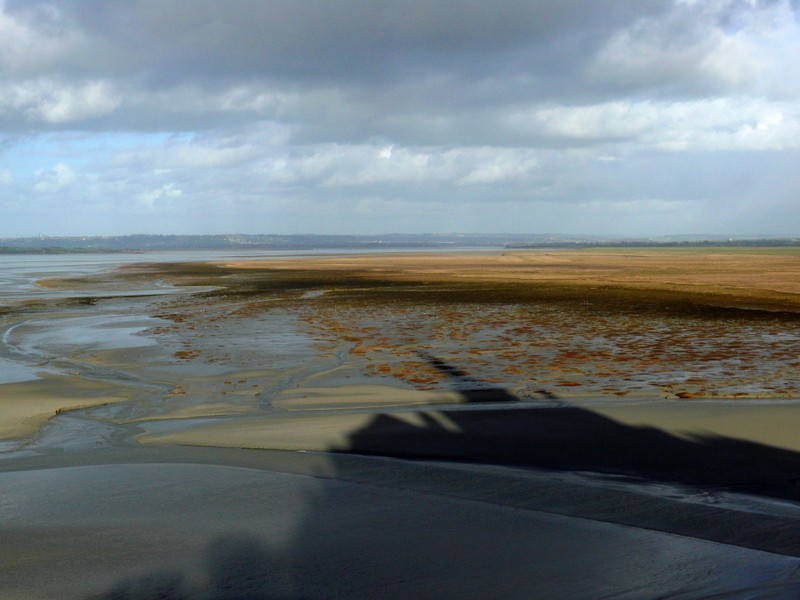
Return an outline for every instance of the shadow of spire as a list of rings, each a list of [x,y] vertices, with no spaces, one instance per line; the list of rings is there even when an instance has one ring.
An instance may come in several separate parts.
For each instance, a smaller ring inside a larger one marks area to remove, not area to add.
[[[337,450],[351,453],[420,459],[439,459],[562,471],[584,471],[646,479],[654,481],[737,491],[778,498],[800,500],[800,453],[745,440],[714,435],[676,436],[654,427],[630,426],[583,408],[568,405],[553,407],[527,404],[523,407],[464,407],[420,413],[422,422],[414,422],[386,413],[377,415],[366,425],[350,435],[346,446]],[[463,395],[467,404],[494,402],[514,403],[521,400],[506,390],[476,379],[466,371],[420,351],[420,356],[447,376],[453,390]]]
[[[444,375],[450,383],[450,387],[461,395],[466,403],[482,403],[493,402],[502,403],[519,402],[520,398],[500,387],[470,376],[467,372],[448,363],[426,352],[417,350],[416,354],[432,367]]]
[[[304,498],[303,516],[286,546],[268,545],[274,526],[263,526],[272,507],[268,504],[255,514],[251,529],[215,537],[202,551],[199,578],[179,569],[157,571],[121,581],[93,600],[235,600],[334,598],[593,597],[755,597],[754,591],[764,597],[797,597],[796,565],[756,563],[775,550],[800,557],[796,520],[752,513],[733,516],[691,505],[676,506],[641,495],[618,504],[624,493],[586,486],[577,495],[573,486],[558,484],[543,496],[529,518],[515,519],[518,513],[473,502],[453,502],[449,490],[476,490],[475,499],[485,499],[481,485],[498,485],[498,479],[469,471],[448,478],[437,465],[400,465],[345,456],[341,452],[410,458],[464,461],[562,471],[591,471],[708,488],[733,489],[772,497],[800,500],[800,453],[720,436],[677,437],[655,428],[628,426],[579,407],[525,404],[477,406],[469,390],[481,384],[507,401],[518,402],[516,396],[471,376],[467,371],[430,356],[428,361],[443,372],[469,403],[446,410],[407,413],[375,415],[367,425],[351,433],[346,446],[330,457],[320,490]],[[695,564],[702,548],[688,539],[692,537],[767,551],[755,557],[746,554],[718,568],[715,548],[707,549],[703,563]],[[584,518],[671,533],[687,555],[662,549],[665,539],[627,532],[620,537],[607,528],[587,530]],[[522,478],[489,496],[513,507],[515,497],[536,492]],[[580,523],[536,517],[562,501],[555,514],[579,513]],[[701,579],[719,568],[725,575],[717,581]],[[685,588],[694,576],[696,588]],[[434,488],[432,495],[415,492]]]

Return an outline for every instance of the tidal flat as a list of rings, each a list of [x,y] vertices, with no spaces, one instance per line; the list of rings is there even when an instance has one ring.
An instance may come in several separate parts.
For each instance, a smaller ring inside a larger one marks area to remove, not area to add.
[[[7,304],[2,310],[0,359],[14,366],[0,389],[0,480],[10,492],[0,498],[0,539],[19,548],[0,576],[10,597],[25,597],[26,584],[49,568],[71,583],[43,580],[36,597],[136,597],[221,597],[206,590],[225,564],[255,586],[254,597],[346,597],[368,588],[370,597],[442,597],[442,589],[484,590],[483,597],[529,598],[531,589],[552,596],[690,597],[768,589],[777,597],[794,597],[798,590],[800,475],[800,252],[749,248],[416,253],[134,264],[88,276],[39,280],[48,297]],[[377,544],[371,571],[349,578],[345,565],[326,566],[315,538],[334,533],[323,549],[355,562],[362,544]],[[493,560],[468,557],[446,539],[493,547]],[[644,548],[664,547],[668,538],[675,548],[645,568],[636,558]],[[92,539],[105,540],[103,565],[89,551],[71,552]],[[617,576],[575,579],[568,572],[611,571]],[[169,571],[158,570],[155,559],[166,547]],[[503,525],[500,538],[491,526],[475,526],[482,517]],[[39,497],[41,485],[52,489],[50,509]],[[193,507],[204,488],[211,495],[203,509]],[[518,562],[520,547],[542,560]],[[601,548],[607,541],[619,550],[612,560]],[[125,563],[130,555],[148,557],[139,567]],[[60,500],[72,508],[58,518],[54,507]],[[425,540],[429,551],[422,559],[415,541]],[[375,486],[388,491],[380,499],[369,496]],[[263,506],[248,500],[254,492],[265,498]],[[92,566],[75,576],[77,564]]]
[[[789,251],[766,253],[725,252],[707,253],[653,250],[639,253],[591,252],[505,253],[496,255],[348,257],[208,265],[174,265],[164,271],[174,282],[224,286],[204,297],[206,311],[215,303],[234,303],[224,318],[239,322],[267,313],[291,314],[297,331],[311,341],[317,359],[337,358],[337,367],[365,377],[410,386],[419,391],[500,386],[522,400],[559,397],[760,398],[796,398],[800,393],[800,282],[797,277],[800,254]],[[197,332],[198,320],[181,313],[177,320]],[[224,360],[224,356],[209,356],[209,360]]]

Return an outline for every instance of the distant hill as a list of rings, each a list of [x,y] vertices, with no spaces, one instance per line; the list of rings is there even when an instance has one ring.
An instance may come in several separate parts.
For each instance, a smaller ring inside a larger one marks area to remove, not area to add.
[[[433,248],[540,248],[599,247],[751,246],[800,246],[800,238],[730,238],[722,236],[675,236],[647,239],[624,238],[607,236],[578,236],[551,234],[393,234],[371,236],[355,235],[238,235],[140,235],[113,236],[0,238],[0,254],[17,254],[26,253],[45,254],[190,250],[235,250],[239,249],[270,250]]]
[[[147,251],[248,249],[278,250],[380,248],[479,247],[502,247],[509,243],[530,241],[532,236],[495,234],[393,234],[375,236],[343,235],[141,235],[109,236],[0,238],[0,253],[54,253],[77,252],[124,252]]]
[[[782,238],[734,239],[729,238],[725,239],[702,239],[668,240],[663,239],[647,240],[626,239],[608,240],[588,240],[509,243],[504,246],[509,249],[563,248],[646,248],[697,247],[800,247],[800,238]]]

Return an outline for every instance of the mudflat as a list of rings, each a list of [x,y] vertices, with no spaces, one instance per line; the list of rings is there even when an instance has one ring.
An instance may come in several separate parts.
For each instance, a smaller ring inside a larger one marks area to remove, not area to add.
[[[774,597],[796,597],[800,531],[800,368],[800,254],[792,249],[605,249],[333,256],[208,263],[141,264],[89,279],[51,280],[43,284],[82,296],[6,310],[7,360],[28,351],[39,378],[0,385],[5,458],[0,463],[2,489],[0,544],[16,549],[0,574],[8,597],[117,597],[452,597],[473,592],[498,598],[674,595],[680,597],[769,592]],[[134,288],[161,282],[193,292],[137,299]],[[126,289],[133,290],[123,298],[92,297],[91,290]],[[102,343],[108,326],[118,341]],[[72,336],[79,325],[92,333]]]
[[[348,255],[205,263],[140,264],[89,278],[47,280],[39,285],[80,292],[79,303],[66,297],[46,307],[9,309],[4,339],[18,349],[30,348],[40,364],[63,364],[33,380],[4,384],[1,404],[3,437],[24,441],[56,413],[96,419],[135,443],[172,443],[288,449],[347,449],[348,437],[380,413],[412,421],[458,407],[581,408],[621,422],[664,429],[679,435],[720,435],[796,450],[792,428],[800,384],[800,252],[792,248],[721,248],[717,249],[614,249]],[[160,280],[195,292],[167,297],[117,300],[87,293],[142,285],[149,289]],[[459,430],[450,415],[430,418],[444,431]],[[122,341],[100,343],[114,331]]]
[[[717,251],[650,249],[646,250],[544,251],[462,254],[371,255],[242,262],[208,265],[173,265],[158,272],[178,283],[223,286],[208,297],[237,303],[232,317],[286,308],[313,342],[318,358],[344,353],[360,375],[421,390],[500,386],[523,398],[625,397],[692,398],[797,398],[800,394],[797,333],[800,325],[800,254],[793,249],[721,249]],[[297,406],[317,393],[286,392],[275,401]]]

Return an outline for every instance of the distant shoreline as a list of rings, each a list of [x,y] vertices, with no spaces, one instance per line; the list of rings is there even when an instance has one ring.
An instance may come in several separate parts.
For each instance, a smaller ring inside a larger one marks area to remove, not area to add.
[[[52,255],[75,254],[125,254],[138,253],[143,252],[140,250],[134,250],[118,249],[67,247],[68,248],[56,247],[28,248],[23,248],[2,246],[0,249],[0,255]]]
[[[727,247],[754,248],[763,247],[767,248],[800,247],[800,239],[778,239],[728,240],[674,241],[668,242],[662,241],[628,240],[606,242],[600,241],[550,242],[527,244],[517,244],[513,243],[507,244],[504,248],[511,249],[566,248],[682,248],[686,249],[695,248],[702,248],[706,249]]]
[[[651,247],[655,248],[766,247],[800,247],[800,237],[731,237],[714,235],[700,236],[627,237],[611,236],[579,236],[560,234],[396,234],[374,235],[321,235],[317,234],[263,235],[143,235],[0,238],[0,254],[38,254],[105,253],[192,250],[259,250],[264,251],[357,249],[362,250],[475,248],[480,249],[574,248]]]

